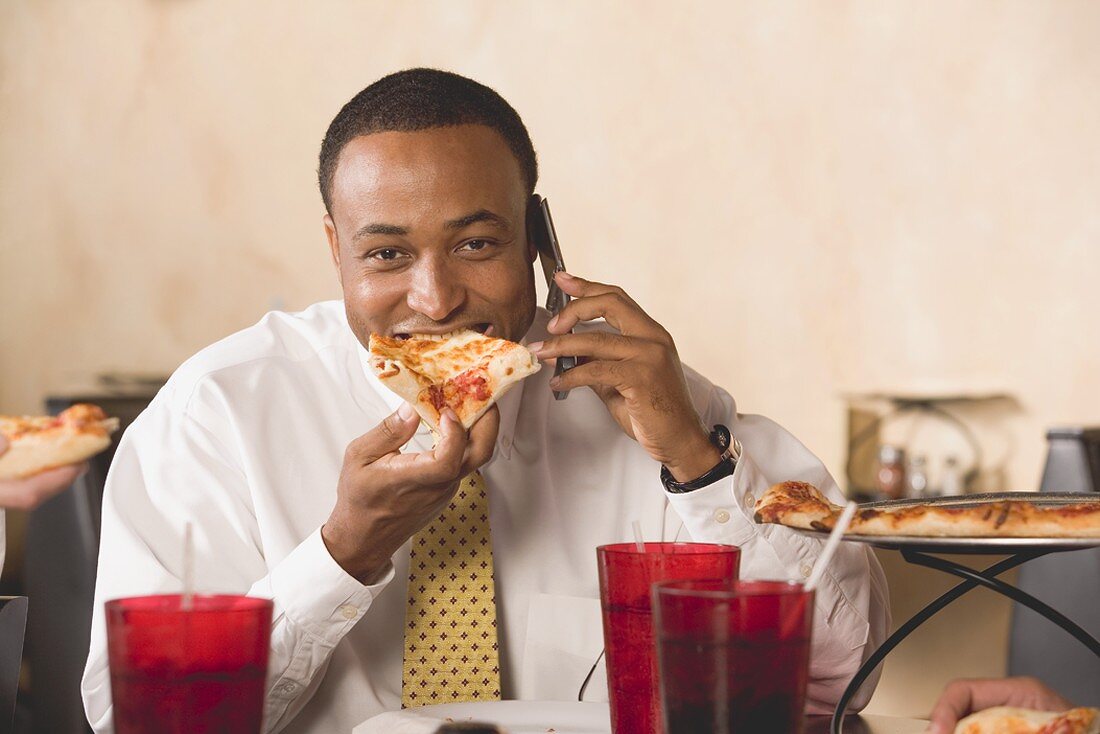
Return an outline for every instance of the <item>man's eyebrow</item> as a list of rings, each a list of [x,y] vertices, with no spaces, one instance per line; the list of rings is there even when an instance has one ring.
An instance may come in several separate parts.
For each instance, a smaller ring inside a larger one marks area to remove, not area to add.
[[[408,234],[408,229],[400,226],[380,223],[373,223],[362,226],[354,236],[354,240],[369,235],[391,235],[402,236]]]
[[[486,223],[504,229],[510,229],[510,224],[508,220],[503,217],[485,209],[482,209],[465,216],[452,220],[448,221],[444,224],[444,229],[454,230],[458,230],[476,223]]]

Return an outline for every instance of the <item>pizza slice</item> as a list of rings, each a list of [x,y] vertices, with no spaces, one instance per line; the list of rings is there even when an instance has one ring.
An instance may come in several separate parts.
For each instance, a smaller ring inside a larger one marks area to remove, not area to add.
[[[1025,500],[1008,500],[955,505],[912,504],[896,507],[864,508],[857,511],[847,532],[854,535],[932,537],[1018,537],[1089,538],[1100,537],[1100,502],[1044,506]],[[775,523],[801,529],[827,531],[833,528],[842,508],[832,503],[813,485],[802,482],[786,482],[772,486],[755,504],[755,521],[762,523]]]
[[[954,729],[954,734],[1100,734],[1100,710],[1093,708],[1076,708],[1062,713],[1039,711],[1009,707],[994,707],[973,714],[961,720]]]
[[[801,529],[822,530],[831,530],[840,514],[842,508],[833,504],[813,485],[803,482],[790,481],[772,486],[756,503],[754,519],[759,523],[773,523]]]
[[[433,431],[438,433],[441,411],[449,406],[467,429],[511,388],[540,369],[541,365],[532,353],[522,345],[503,339],[488,337],[474,330],[461,330],[442,335],[415,335],[402,339],[372,334],[369,341],[370,363],[381,383],[411,404]]]
[[[0,458],[0,480],[25,478],[53,468],[82,462],[110,446],[110,435],[119,427],[117,418],[108,418],[98,406],[87,404],[76,404],[56,416],[0,416],[0,432],[8,442],[8,449]]]

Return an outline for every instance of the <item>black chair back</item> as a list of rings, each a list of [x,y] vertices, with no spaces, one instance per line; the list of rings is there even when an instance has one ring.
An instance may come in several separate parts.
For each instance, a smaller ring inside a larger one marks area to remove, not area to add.
[[[1100,706],[1100,660],[1068,634],[1034,612],[1019,605],[1014,605],[1010,642],[1009,671],[1010,675],[1031,675],[1039,678],[1076,704]],[[1100,638],[1100,548],[1048,555],[1020,566],[1018,587],[1038,597],[1075,621],[1096,638]],[[1048,432],[1049,449],[1040,492],[1100,492],[1100,428],[1058,428]]]

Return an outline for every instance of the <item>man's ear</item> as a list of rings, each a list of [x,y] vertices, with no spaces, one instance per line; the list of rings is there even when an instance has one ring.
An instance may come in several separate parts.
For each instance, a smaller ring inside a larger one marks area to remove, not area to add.
[[[338,237],[335,225],[330,215],[326,213],[323,219],[324,229],[330,246],[331,256],[338,271],[340,267],[340,251]]]

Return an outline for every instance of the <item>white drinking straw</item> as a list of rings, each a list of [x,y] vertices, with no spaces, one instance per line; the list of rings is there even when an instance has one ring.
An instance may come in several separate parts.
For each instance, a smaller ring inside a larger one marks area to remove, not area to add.
[[[645,553],[645,545],[643,539],[640,522],[636,520],[632,522],[632,524],[634,537],[638,553]]]
[[[181,603],[181,607],[183,611],[190,611],[192,607],[194,586],[193,581],[193,555],[192,524],[188,521],[185,525],[183,556],[183,591]]]
[[[854,501],[849,501],[842,512],[823,549],[804,588],[807,591],[813,591],[821,580],[827,567],[838,547],[843,535],[846,531],[858,507]]]

